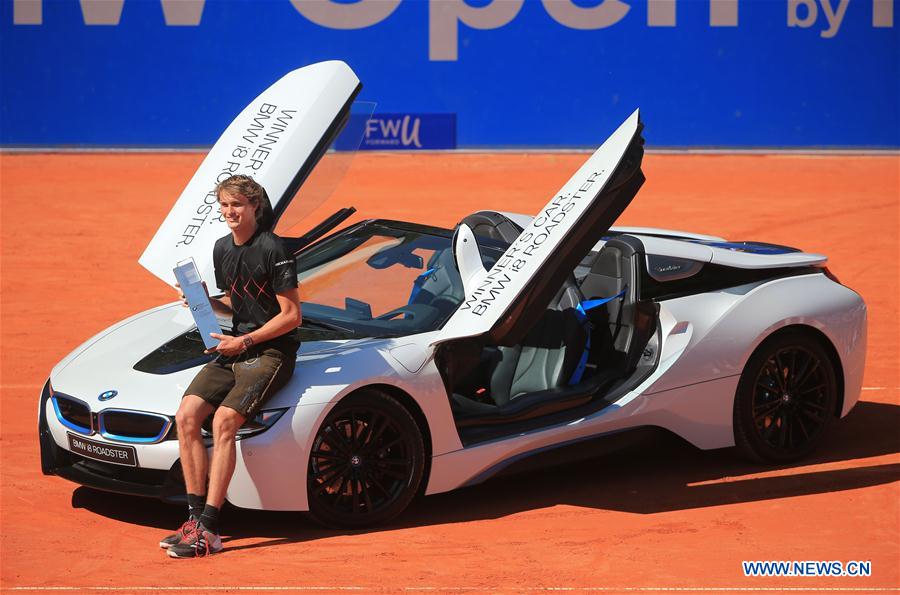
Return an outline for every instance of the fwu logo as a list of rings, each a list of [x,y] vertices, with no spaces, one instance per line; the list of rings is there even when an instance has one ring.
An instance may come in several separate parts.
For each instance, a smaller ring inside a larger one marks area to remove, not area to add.
[[[709,4],[709,27],[738,27],[741,6],[753,7],[755,0],[603,0],[592,6],[582,6],[570,0],[540,0],[551,21],[574,30],[595,30],[611,27],[628,17],[633,6],[645,3],[647,27],[677,27],[678,4],[703,1]],[[504,27],[517,17],[526,0],[493,0],[480,6],[469,5],[465,0],[428,0],[429,59],[437,61],[454,61],[458,60],[460,23],[472,29],[486,30]],[[894,0],[868,0],[852,3],[848,0],[780,0],[785,7],[786,27],[804,29],[815,27],[822,38],[832,38],[837,35],[846,15],[851,12],[853,20],[870,17],[872,28],[890,28],[894,26]],[[351,3],[328,0],[280,0],[290,3],[301,16],[321,27],[338,30],[354,30],[374,26],[391,16],[403,0],[361,0]],[[159,0],[166,24],[170,26],[195,26],[200,24],[206,0]],[[119,25],[125,0],[79,0],[85,25]],[[13,0],[13,20],[15,25],[42,25],[44,0]]]
[[[365,150],[377,150],[392,149],[399,150],[436,149],[452,149],[456,147],[456,114],[394,114],[374,114],[366,121],[364,134],[360,149]]]
[[[387,115],[367,120],[364,143],[369,144],[396,145],[400,146],[422,148],[419,135],[421,118],[408,115],[396,116]]]

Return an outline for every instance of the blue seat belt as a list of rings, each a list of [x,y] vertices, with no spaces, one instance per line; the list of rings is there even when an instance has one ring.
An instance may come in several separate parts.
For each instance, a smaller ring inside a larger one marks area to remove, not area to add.
[[[435,268],[431,268],[417,276],[413,283],[413,287],[408,301],[408,305],[413,303],[413,302],[421,290],[424,283],[428,278],[435,270]]]
[[[570,385],[578,384],[581,380],[585,371],[591,346],[591,338],[590,323],[587,315],[587,311],[624,296],[627,290],[627,285],[621,292],[611,297],[591,300],[586,300],[578,304],[575,308],[577,318],[582,324],[587,335],[584,350],[574,371],[568,383]]]

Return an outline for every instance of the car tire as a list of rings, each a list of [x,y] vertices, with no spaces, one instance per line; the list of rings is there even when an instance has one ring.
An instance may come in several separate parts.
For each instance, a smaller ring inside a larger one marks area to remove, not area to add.
[[[750,357],[740,378],[734,404],[733,417],[735,442],[742,455],[754,461],[773,463],[788,463],[805,457],[819,446],[835,416],[838,391],[837,376],[831,359],[822,344],[809,334],[801,331],[789,330],[780,333],[763,342]]]
[[[317,523],[336,528],[359,528],[384,523],[402,512],[417,494],[425,470],[425,448],[421,432],[410,412],[394,398],[380,391],[368,389],[353,394],[338,403],[321,424],[313,441],[307,471],[307,491],[310,515]]]

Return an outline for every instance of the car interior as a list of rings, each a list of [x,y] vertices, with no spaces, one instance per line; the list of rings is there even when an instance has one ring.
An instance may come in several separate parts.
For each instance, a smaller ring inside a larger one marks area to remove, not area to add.
[[[453,356],[441,360],[461,362],[445,370],[455,421],[464,441],[475,442],[565,419],[567,413],[581,415],[587,410],[602,408],[625,387],[634,386],[655,367],[657,339],[656,334],[657,310],[652,302],[640,300],[640,268],[643,264],[639,241],[628,236],[618,236],[607,241],[600,250],[589,253],[567,278],[542,315],[527,332],[521,343],[510,346],[485,344],[464,340],[448,347]],[[461,220],[475,232],[477,239],[486,238],[508,244],[518,238],[521,228],[501,214],[494,212],[478,212]],[[590,308],[590,299],[605,302]]]

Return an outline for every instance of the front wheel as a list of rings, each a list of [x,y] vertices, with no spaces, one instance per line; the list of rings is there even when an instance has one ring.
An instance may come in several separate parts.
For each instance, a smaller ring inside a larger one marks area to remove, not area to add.
[[[385,522],[403,511],[417,493],[424,471],[424,442],[418,426],[412,416],[398,401],[380,391],[366,390],[350,396],[336,405],[320,427],[313,442],[307,473],[307,489],[310,514],[316,521],[330,527],[357,528]]]
[[[781,463],[797,460],[809,454],[820,444],[834,416],[838,392],[837,377],[831,359],[820,343],[808,335],[800,332],[788,331],[765,341],[750,357],[740,378],[734,406],[734,428],[736,444],[742,453],[753,460]]]

